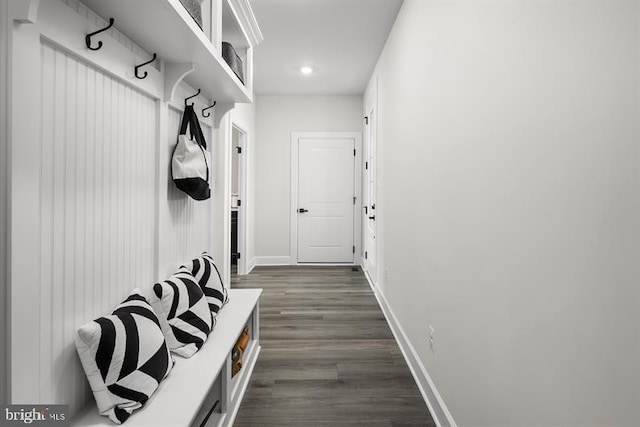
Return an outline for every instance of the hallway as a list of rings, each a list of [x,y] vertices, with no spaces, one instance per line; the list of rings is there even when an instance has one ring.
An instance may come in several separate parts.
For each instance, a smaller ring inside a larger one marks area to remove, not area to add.
[[[378,427],[435,425],[372,292],[361,270],[352,271],[351,267],[258,267],[249,276],[233,276],[231,288],[265,288],[260,304],[260,335],[262,349],[249,386],[234,425],[274,427],[291,426],[365,426]]]

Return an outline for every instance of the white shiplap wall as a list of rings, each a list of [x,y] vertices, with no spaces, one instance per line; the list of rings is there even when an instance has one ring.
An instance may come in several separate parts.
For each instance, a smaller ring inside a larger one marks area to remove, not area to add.
[[[167,198],[168,221],[172,226],[161,231],[167,244],[165,257],[166,263],[165,274],[170,274],[173,268],[206,250],[211,252],[212,211],[211,206],[212,200],[202,201],[195,201],[179,190],[172,182],[168,179]],[[168,115],[168,141],[166,141],[167,157],[170,158],[177,141],[177,136],[182,116],[182,111],[170,107]],[[202,128],[207,144],[208,151],[212,152],[213,140],[211,127],[202,123]]]
[[[110,311],[135,287],[149,292],[154,279],[154,224],[155,206],[156,105],[153,99],[47,43],[42,44],[42,95],[40,229],[40,356],[40,402],[71,403],[73,409],[84,402],[87,396],[86,381],[75,353],[74,336],[78,326]]]
[[[214,186],[212,200],[197,203],[175,189],[169,169],[170,155],[177,140],[183,98],[197,91],[182,82],[177,90],[175,102],[163,102],[164,82],[162,71],[150,69],[149,79],[137,80],[131,74],[131,65],[150,55],[114,29],[102,36],[106,46],[97,53],[83,49],[84,33],[104,21],[75,0],[41,1],[37,21],[12,26],[13,74],[1,72],[2,79],[12,76],[6,87],[21,95],[11,98],[0,85],[0,107],[4,108],[4,96],[10,97],[11,116],[0,110],[0,119],[11,118],[11,126],[0,126],[0,132],[10,131],[5,141],[11,141],[12,157],[0,151],[0,234],[9,223],[11,251],[11,329],[10,346],[1,345],[12,353],[10,392],[13,403],[71,404],[70,417],[83,405],[94,402],[75,350],[74,335],[80,325],[109,312],[136,286],[149,296],[153,282],[166,278],[177,266],[204,250],[222,253],[224,242],[212,239],[213,231],[225,229],[223,216],[215,217],[225,202]],[[13,222],[6,222],[1,172],[11,159],[11,184],[6,203],[13,213]],[[212,119],[200,120],[211,152],[219,151],[225,144],[216,144],[220,133],[211,127]],[[224,156],[214,156],[213,173],[224,174]],[[211,101],[200,97],[194,99],[198,112]],[[5,236],[1,236],[0,251],[8,248]],[[0,6],[5,7],[8,0],[0,0]]]
[[[8,317],[8,305],[7,246],[8,242],[7,235],[7,206],[8,201],[7,186],[7,173],[8,166],[6,105],[7,101],[7,56],[8,24],[6,18],[8,14],[8,3],[0,0],[0,404],[8,401],[8,390],[9,386],[8,375],[8,329],[10,325]]]

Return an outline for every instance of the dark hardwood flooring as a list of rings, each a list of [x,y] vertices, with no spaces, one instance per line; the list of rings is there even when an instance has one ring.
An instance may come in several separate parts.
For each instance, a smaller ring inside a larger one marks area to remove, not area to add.
[[[352,271],[352,267],[259,267],[247,276],[232,276],[232,288],[263,288],[264,292],[260,302],[260,335],[262,350],[235,422],[236,427],[355,426],[394,427],[435,426],[427,408],[362,271]]]

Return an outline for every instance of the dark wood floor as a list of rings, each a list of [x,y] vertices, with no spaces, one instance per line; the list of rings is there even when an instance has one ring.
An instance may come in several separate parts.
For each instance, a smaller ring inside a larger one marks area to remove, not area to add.
[[[251,380],[235,422],[235,427],[356,426],[383,427],[435,426],[432,419],[372,292],[361,270],[354,271],[349,267],[257,267],[249,276],[232,276],[232,288],[262,287],[264,291],[260,304],[260,334],[262,349]]]

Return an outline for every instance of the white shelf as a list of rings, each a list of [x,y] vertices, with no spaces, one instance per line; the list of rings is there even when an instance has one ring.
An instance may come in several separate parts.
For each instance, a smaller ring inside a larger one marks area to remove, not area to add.
[[[239,80],[228,66],[212,43],[178,0],[80,0],[104,19],[114,18],[116,28],[134,42],[151,53],[155,52],[164,63],[185,64],[193,63],[195,68],[184,80],[194,88],[199,88],[207,98],[222,103],[245,103],[252,102],[252,94]]]

